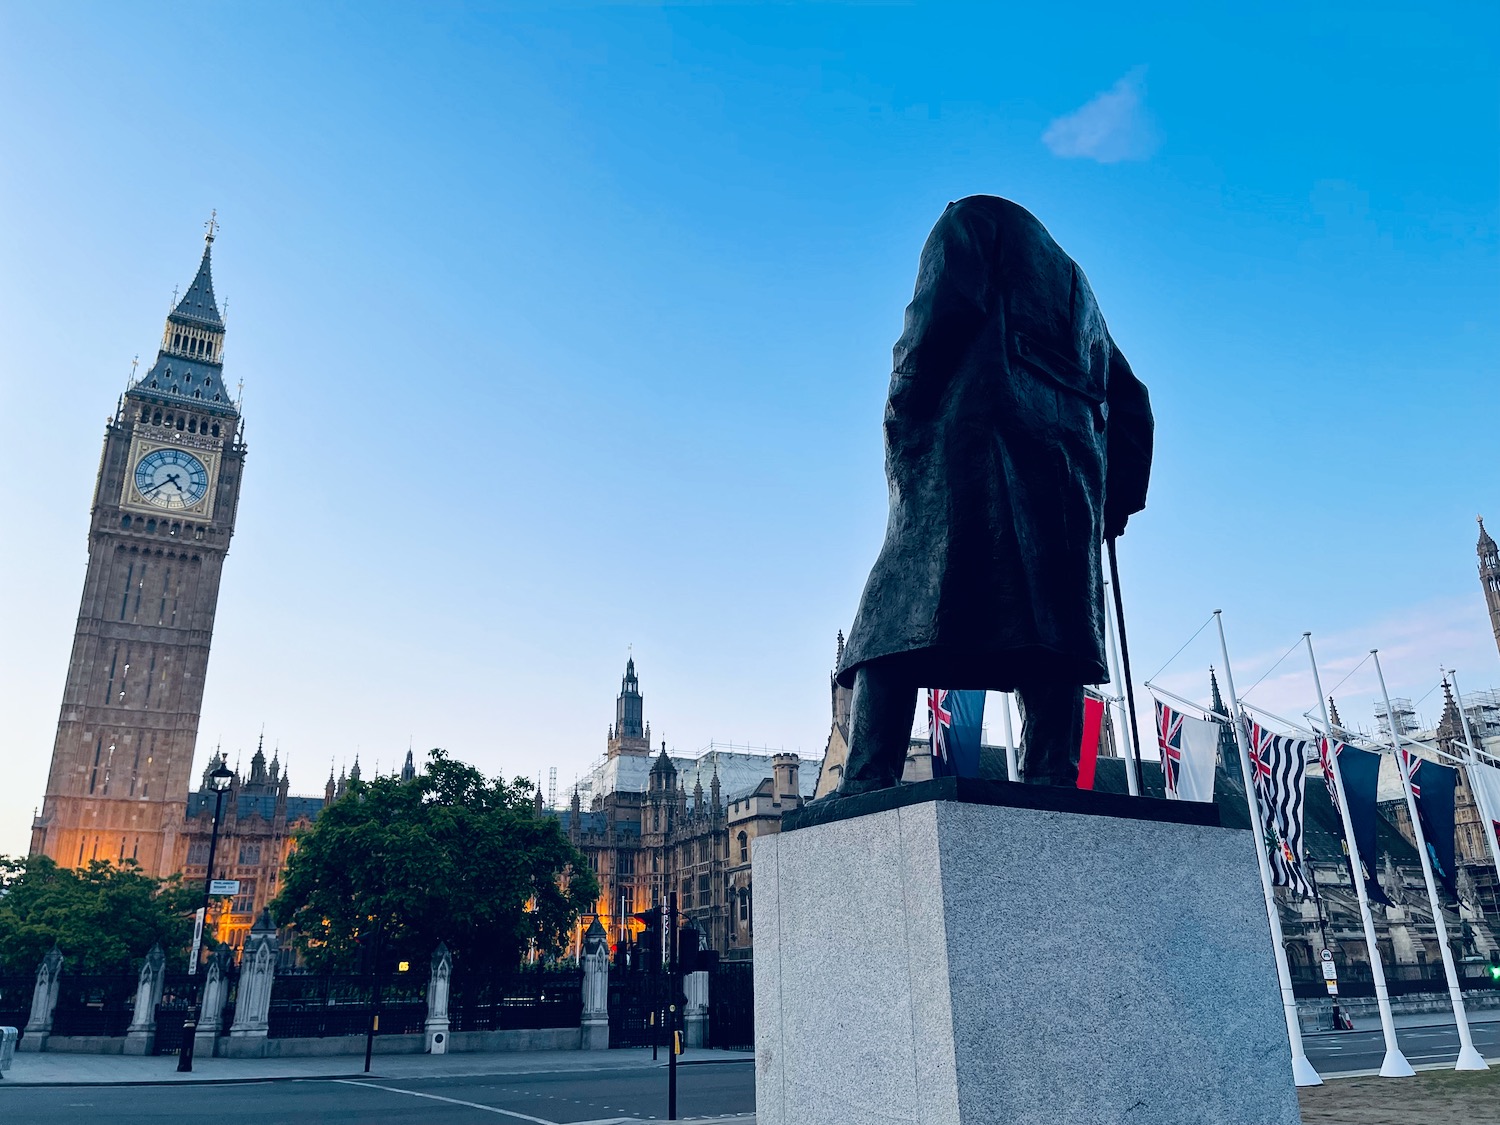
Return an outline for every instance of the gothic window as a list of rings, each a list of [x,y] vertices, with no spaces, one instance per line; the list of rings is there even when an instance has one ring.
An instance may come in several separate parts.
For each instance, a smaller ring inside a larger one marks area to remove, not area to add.
[[[741,922],[748,922],[749,914],[749,894],[748,890],[743,890],[738,893],[739,905],[739,918]]]
[[[218,424],[214,423],[211,427],[211,436],[216,437],[220,437],[220,429]]]
[[[162,414],[159,410],[154,413],[152,420],[152,425],[160,425],[162,422]],[[152,386],[156,386],[155,381],[153,381]]]
[[[681,884],[681,889],[682,909],[686,910],[692,908],[693,904],[693,884],[691,879],[684,879]]]
[[[256,881],[252,879],[241,880],[240,893],[232,902],[232,912],[239,914],[248,914],[253,912]]]
[[[749,857],[748,840],[746,832],[742,831],[737,834],[737,839],[739,850],[739,859],[741,863],[748,862]]]
[[[132,523],[132,517],[127,514],[122,516],[121,525],[122,529],[129,529]]]
[[[134,563],[130,563],[128,567],[124,590],[119,615],[119,619],[123,621],[127,610],[129,596],[133,574]],[[127,515],[124,519],[128,521],[131,518]]]
[[[95,792],[102,749],[102,735],[96,742],[96,749],[92,771],[89,784],[89,793],[92,794]]]
[[[209,840],[195,840],[190,843],[186,861],[188,865],[202,866],[207,864],[209,851]]]
[[[238,862],[242,865],[258,865],[261,860],[261,845],[257,843],[245,843],[240,846]]]

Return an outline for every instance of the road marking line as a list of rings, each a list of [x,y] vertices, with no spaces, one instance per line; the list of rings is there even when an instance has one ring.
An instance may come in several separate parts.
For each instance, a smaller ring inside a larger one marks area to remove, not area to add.
[[[520,1113],[472,1102],[427,1093],[380,1085],[376,1083],[342,1079],[335,1079],[339,1083],[391,1092],[458,1105],[533,1123],[537,1125],[560,1125],[558,1123]]]

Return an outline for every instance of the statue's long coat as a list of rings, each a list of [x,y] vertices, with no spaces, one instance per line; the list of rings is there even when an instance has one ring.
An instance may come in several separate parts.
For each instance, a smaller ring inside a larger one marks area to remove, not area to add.
[[[918,686],[1010,690],[1029,678],[1096,684],[1107,680],[1103,636],[1102,540],[1145,504],[1154,431],[1148,393],[1114,344],[1083,273],[1030,212],[1002,198],[976,195],[949,205],[926,242],[902,338],[897,342],[884,426],[890,505],[887,533],[850,633],[838,679],[848,687],[858,665],[883,657],[901,663],[918,677]]]

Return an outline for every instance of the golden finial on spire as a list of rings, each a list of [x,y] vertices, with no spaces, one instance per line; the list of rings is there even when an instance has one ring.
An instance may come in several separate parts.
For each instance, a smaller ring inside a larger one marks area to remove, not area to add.
[[[206,232],[205,239],[206,243],[210,244],[214,241],[216,233],[220,226],[217,222],[216,217],[216,209],[212,209],[210,219],[204,223]]]

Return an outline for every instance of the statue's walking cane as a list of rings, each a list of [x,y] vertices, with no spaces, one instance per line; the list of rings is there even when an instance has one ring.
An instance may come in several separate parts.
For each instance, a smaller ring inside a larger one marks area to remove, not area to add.
[[[1129,712],[1128,718],[1135,760],[1134,764],[1138,793],[1145,794],[1141,754],[1141,745],[1131,675],[1131,669],[1119,576],[1115,536],[1106,540],[1119,642],[1125,693]]]

